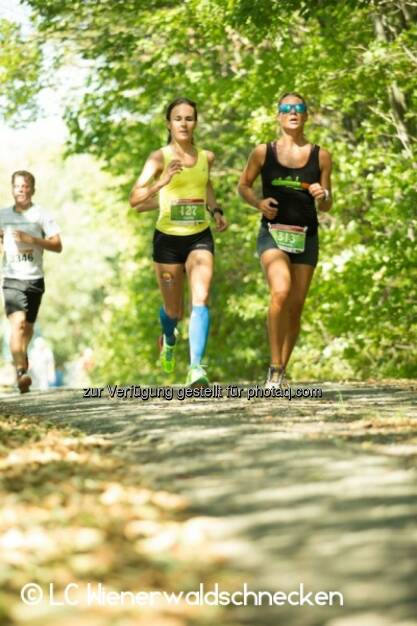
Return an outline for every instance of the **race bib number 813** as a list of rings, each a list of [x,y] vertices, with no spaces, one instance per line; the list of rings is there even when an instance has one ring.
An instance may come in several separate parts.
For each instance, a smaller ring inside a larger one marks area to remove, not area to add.
[[[286,252],[298,254],[304,252],[307,227],[296,226],[280,224],[269,224],[270,233],[278,247],[280,249]]]

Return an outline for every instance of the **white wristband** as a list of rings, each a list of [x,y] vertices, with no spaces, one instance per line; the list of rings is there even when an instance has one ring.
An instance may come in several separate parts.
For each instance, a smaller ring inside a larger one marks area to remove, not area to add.
[[[327,202],[330,198],[330,193],[328,189],[323,189],[324,195],[324,201]]]

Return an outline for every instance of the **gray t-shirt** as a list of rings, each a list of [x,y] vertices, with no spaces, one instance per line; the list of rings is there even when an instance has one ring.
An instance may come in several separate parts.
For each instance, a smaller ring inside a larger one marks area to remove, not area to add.
[[[3,277],[24,280],[35,280],[43,277],[43,249],[37,246],[32,246],[26,243],[16,242],[12,235],[12,230],[19,230],[38,238],[49,238],[60,233],[60,229],[51,216],[38,205],[34,204],[22,212],[17,212],[13,206],[0,210],[0,227],[3,231]]]

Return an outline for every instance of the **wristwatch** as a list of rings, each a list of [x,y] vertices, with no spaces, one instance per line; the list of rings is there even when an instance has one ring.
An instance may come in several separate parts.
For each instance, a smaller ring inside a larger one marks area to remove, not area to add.
[[[223,216],[224,214],[223,210],[219,207],[214,207],[213,209],[209,209],[209,211],[212,217],[214,217],[214,214],[217,213],[218,213]]]

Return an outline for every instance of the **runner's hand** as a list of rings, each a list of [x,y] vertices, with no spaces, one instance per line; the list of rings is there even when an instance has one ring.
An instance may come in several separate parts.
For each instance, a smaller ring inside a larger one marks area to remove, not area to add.
[[[164,186],[170,182],[174,175],[181,172],[183,168],[181,161],[177,159],[173,159],[169,164],[165,171],[163,173],[160,178],[160,183]]]
[[[214,215],[214,219],[216,223],[216,230],[217,232],[221,232],[225,231],[228,227],[229,225],[227,220],[224,216],[217,212],[215,212]]]
[[[278,201],[273,198],[269,197],[261,200],[258,204],[258,208],[262,213],[268,220],[274,219],[277,215],[278,209]]]
[[[12,233],[15,241],[17,242],[29,244],[34,245],[34,238],[30,235],[22,231],[18,230],[13,230]]]
[[[315,200],[321,200],[325,199],[326,195],[323,187],[318,183],[314,183],[309,186],[308,191],[312,196]]]

